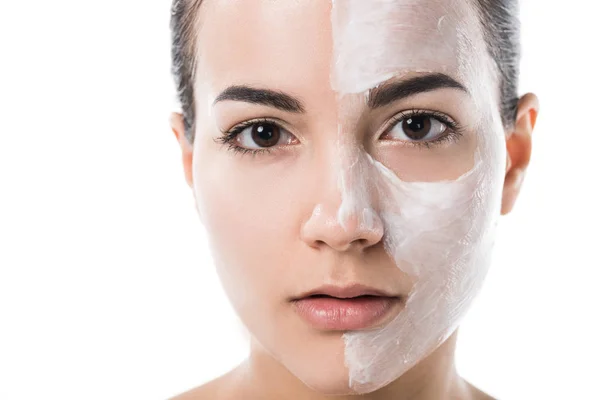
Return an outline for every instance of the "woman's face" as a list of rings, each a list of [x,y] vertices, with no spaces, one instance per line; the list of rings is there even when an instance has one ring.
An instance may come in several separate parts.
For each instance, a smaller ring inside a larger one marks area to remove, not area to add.
[[[499,115],[498,82],[485,46],[475,10],[467,0],[351,0],[341,1],[203,0],[198,23],[198,61],[195,86],[196,128],[193,152],[193,186],[199,212],[209,234],[214,260],[226,291],[236,311],[262,349],[310,387],[326,393],[370,392],[393,381],[429,354],[452,333],[480,287],[487,270],[500,203],[506,159],[504,134]],[[330,296],[305,296],[314,291]]]

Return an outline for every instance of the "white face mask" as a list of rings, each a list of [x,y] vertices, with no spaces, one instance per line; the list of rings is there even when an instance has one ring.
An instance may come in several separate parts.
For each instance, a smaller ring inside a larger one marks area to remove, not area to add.
[[[480,288],[488,270],[500,205],[506,153],[503,128],[497,111],[496,89],[489,87],[490,82],[496,82],[483,41],[473,42],[471,38],[482,38],[477,17],[467,1],[415,0],[333,0],[332,16],[334,53],[331,75],[332,86],[338,94],[339,110],[339,186],[343,200],[338,212],[339,222],[343,227],[348,216],[359,217],[364,227],[384,224],[384,247],[399,268],[414,280],[413,288],[405,301],[405,308],[385,327],[375,330],[349,332],[344,335],[346,364],[349,370],[349,387],[359,393],[370,392],[390,383],[423,359],[452,334]],[[408,71],[445,73],[463,82],[478,108],[472,113],[482,116],[473,129],[476,135],[472,166],[451,180],[403,181],[401,176],[373,158],[352,140],[350,119],[357,105],[367,100],[367,90],[391,78],[400,77]]]

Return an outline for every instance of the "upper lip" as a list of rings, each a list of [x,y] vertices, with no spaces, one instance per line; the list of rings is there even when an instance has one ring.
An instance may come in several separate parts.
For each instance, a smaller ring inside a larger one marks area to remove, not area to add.
[[[300,299],[315,295],[325,295],[340,298],[350,298],[367,295],[386,297],[399,297],[385,291],[360,284],[351,284],[349,285],[340,286],[334,285],[324,285],[312,290],[303,293],[299,296],[295,297],[294,300]]]

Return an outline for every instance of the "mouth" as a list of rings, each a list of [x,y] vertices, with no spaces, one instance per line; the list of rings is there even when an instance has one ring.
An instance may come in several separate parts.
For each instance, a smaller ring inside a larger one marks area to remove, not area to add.
[[[397,313],[402,305],[402,300],[400,296],[396,296],[374,289],[358,285],[348,287],[328,286],[307,293],[297,298],[292,299],[292,303],[297,314],[312,327],[319,330],[336,331],[360,330],[371,328],[388,320],[391,315]]]

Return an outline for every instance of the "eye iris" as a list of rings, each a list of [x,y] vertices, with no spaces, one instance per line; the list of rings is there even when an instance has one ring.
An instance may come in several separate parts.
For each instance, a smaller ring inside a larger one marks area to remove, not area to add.
[[[279,128],[271,124],[257,124],[252,129],[252,138],[257,145],[261,147],[271,147],[277,144],[279,140],[280,136],[280,132]]]
[[[431,128],[431,118],[424,116],[422,117],[413,117],[405,119],[402,124],[402,128],[407,137],[413,140],[421,140],[426,137],[429,132]]]

